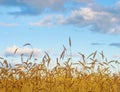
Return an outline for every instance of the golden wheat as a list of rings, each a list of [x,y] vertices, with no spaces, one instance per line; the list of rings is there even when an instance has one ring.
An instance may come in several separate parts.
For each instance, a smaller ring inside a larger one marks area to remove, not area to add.
[[[24,60],[23,57],[25,55],[21,54],[21,63],[19,64],[14,65],[14,67],[10,66],[12,65],[8,63],[8,61],[1,57],[0,58],[0,92],[120,92],[120,72],[118,73],[114,72],[114,74],[111,69],[114,67],[115,69],[117,68],[113,66],[113,62],[114,63],[118,65],[120,64],[117,60],[113,60],[109,61],[106,59],[104,54],[103,51],[100,53],[102,60],[103,61],[100,61],[96,59],[97,51],[96,51],[92,53],[86,58],[84,54],[80,53],[77,54],[81,55],[80,59],[76,61],[72,61],[73,59],[72,60],[73,57],[64,58],[66,54],[65,53],[67,49],[63,45],[63,50],[60,56],[60,58],[56,58],[56,61],[52,61],[57,63],[56,64],[53,68],[50,69],[48,68],[51,62],[51,58],[47,52],[45,52],[45,54],[43,57],[41,62],[40,63],[36,63],[31,61],[32,60],[34,51],[33,50],[27,60]],[[71,38],[69,38],[69,45],[71,49]],[[64,62],[64,64],[61,64],[60,60],[62,59]],[[31,45],[30,46],[32,45],[28,43],[23,46]],[[15,49],[14,54],[16,54],[17,50],[18,49]],[[38,60],[36,57],[34,60]]]

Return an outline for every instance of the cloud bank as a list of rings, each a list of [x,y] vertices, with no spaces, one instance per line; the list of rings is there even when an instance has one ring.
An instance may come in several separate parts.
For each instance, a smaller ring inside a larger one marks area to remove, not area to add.
[[[9,14],[14,15],[39,15],[43,13],[47,14],[43,16],[39,21],[33,22],[31,21],[29,24],[33,26],[44,26],[63,25],[72,25],[80,28],[83,27],[89,27],[89,30],[101,33],[118,34],[120,34],[120,1],[118,1],[114,4],[111,6],[102,6],[97,3],[93,0],[0,0],[0,6],[9,7],[16,7],[20,9],[21,10],[10,12],[9,13]]]
[[[54,15],[56,14],[50,14],[44,17],[38,21],[30,24],[33,26],[40,26],[53,25],[57,24],[55,25],[72,25],[80,28],[83,27],[90,27],[88,28],[92,31],[103,33],[115,34],[119,34],[120,32],[120,11],[119,13],[120,9],[120,2],[118,2],[112,7],[106,7],[98,6],[97,4],[93,3],[91,5],[83,6],[85,7],[80,7],[80,6],[74,9],[72,9],[68,15],[58,14]]]
[[[30,56],[30,54],[32,53],[32,51],[35,51],[33,52],[33,56],[37,57],[40,56],[43,53],[41,49],[38,49],[38,48],[33,48],[33,49],[32,48],[28,48],[28,47],[22,47],[22,48],[16,46],[8,47],[5,51],[4,55],[9,57],[9,56],[20,56],[22,53],[24,56],[27,56],[27,57]],[[16,53],[14,54],[15,50],[16,50]],[[17,49],[17,50],[16,49]]]
[[[93,1],[91,0],[0,0],[0,5],[3,6],[12,7],[16,7],[20,8],[21,11],[17,11],[11,12],[8,14],[19,15],[36,15],[40,14],[45,11],[49,10],[50,11],[62,11],[66,10],[66,6],[65,5],[69,3],[78,3],[76,4],[83,3],[89,3]]]

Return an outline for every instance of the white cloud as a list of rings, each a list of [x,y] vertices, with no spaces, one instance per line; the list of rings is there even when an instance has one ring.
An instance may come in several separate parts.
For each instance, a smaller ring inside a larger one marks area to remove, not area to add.
[[[0,26],[7,27],[14,27],[19,25],[20,24],[14,23],[8,23],[0,22]]]
[[[86,7],[82,8],[73,10],[69,16],[65,17],[64,16],[60,18],[62,19],[57,20],[58,22],[56,23],[66,25],[68,24],[73,25],[78,27],[82,27],[91,26],[91,29],[89,30],[96,31],[104,33],[120,33],[120,18],[119,20],[120,14],[116,13],[116,10],[113,10],[112,12],[109,10],[104,10],[106,9],[97,10],[89,7]]]
[[[94,19],[96,16],[96,12],[95,12],[90,8],[80,8],[80,9],[72,11],[72,14],[71,12],[70,18],[73,18],[81,16],[83,19],[87,21],[88,20],[89,21],[90,20],[94,20]]]
[[[112,34],[117,33],[115,34],[120,33],[120,18],[119,20],[120,15],[118,16],[119,15],[113,12],[109,12],[108,10],[97,10],[89,7],[86,7],[82,8],[76,9],[72,11],[71,12],[70,14],[65,16],[61,14],[60,16],[60,14],[48,15],[41,19],[37,22],[34,22],[30,23],[30,25],[35,26],[51,26],[56,24],[57,25],[73,25],[78,27],[82,27],[91,26],[90,30],[104,33],[110,33]]]
[[[4,55],[7,56],[17,56],[15,55],[20,56],[22,54],[25,56],[31,56],[29,55],[33,52],[31,51],[35,51],[33,53],[33,55],[37,57],[41,55],[43,53],[41,49],[35,48],[31,49],[33,48],[23,47],[22,48],[15,46],[11,46],[13,47],[8,47],[5,51]],[[17,48],[17,50],[15,54],[14,53]]]

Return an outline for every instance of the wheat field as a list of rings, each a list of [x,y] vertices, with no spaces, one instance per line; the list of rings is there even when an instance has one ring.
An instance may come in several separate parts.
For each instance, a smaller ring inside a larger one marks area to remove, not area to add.
[[[22,58],[23,58],[21,54],[21,62],[20,64],[15,64],[14,67],[6,60],[4,58],[0,57],[0,92],[120,92],[120,75],[118,70],[118,73],[112,71],[111,69],[115,69],[116,67],[112,65],[118,65],[120,64],[117,60],[113,60],[109,61],[105,58],[103,51],[99,53],[96,51],[92,53],[88,56],[83,55],[85,54],[79,53],[80,59],[77,61],[72,61],[74,57],[72,57],[71,46],[71,39],[69,39],[70,53],[70,55],[66,60],[65,55],[66,49],[64,45],[63,48],[64,48],[61,54],[54,62],[56,63],[54,67],[50,69],[48,68],[51,62],[51,59],[48,53],[46,51],[45,54],[41,61],[39,61],[39,63],[32,62],[33,59],[37,60],[37,59],[32,57],[33,52],[27,60],[23,60]],[[97,59],[97,55],[99,55],[101,56],[101,60],[99,60]],[[62,64],[61,65],[61,60],[65,62]],[[17,48],[14,53],[14,54],[17,52]],[[29,45],[31,44],[27,44],[25,45]]]

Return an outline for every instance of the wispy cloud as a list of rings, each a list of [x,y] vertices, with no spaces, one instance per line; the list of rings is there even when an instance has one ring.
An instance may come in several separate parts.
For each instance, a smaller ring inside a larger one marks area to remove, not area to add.
[[[31,26],[47,26],[48,27],[53,25],[53,17],[51,16],[47,16],[41,19],[41,20],[37,22],[32,22],[28,24]]]
[[[22,48],[15,46],[11,46],[13,47],[8,47],[5,51],[4,55],[7,56],[14,56],[12,57],[16,56],[20,56],[22,54],[25,56],[31,56],[29,55],[33,52],[31,51],[34,51],[33,54],[33,55],[37,57],[41,55],[43,52],[41,49],[35,48],[31,49],[33,48],[23,47]],[[17,50],[15,54],[14,53],[17,48]]]
[[[12,27],[19,26],[19,24],[17,23],[10,23],[0,22],[0,26],[7,27]]]
[[[103,43],[91,43],[91,45],[106,45]]]
[[[95,42],[97,43],[91,43],[91,45],[102,45],[109,46],[113,46],[119,48],[120,48],[120,43],[119,42],[117,43],[101,43]]]
[[[120,43],[113,43],[109,44],[109,46],[112,46],[120,48]]]

